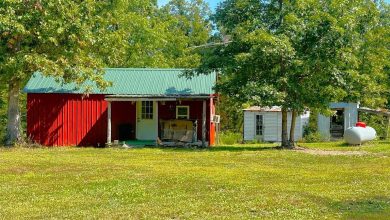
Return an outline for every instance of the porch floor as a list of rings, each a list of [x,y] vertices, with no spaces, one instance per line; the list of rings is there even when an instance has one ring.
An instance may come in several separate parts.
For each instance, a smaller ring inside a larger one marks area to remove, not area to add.
[[[126,145],[134,147],[140,147],[151,146],[155,146],[156,142],[152,140],[128,140],[123,142],[127,143],[126,144]]]

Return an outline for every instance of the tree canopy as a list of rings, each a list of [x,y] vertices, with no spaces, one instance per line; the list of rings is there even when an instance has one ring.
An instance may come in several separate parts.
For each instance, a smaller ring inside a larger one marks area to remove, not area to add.
[[[22,1],[5,0],[0,2],[0,80],[8,83],[7,143],[10,144],[21,138],[20,125],[19,95],[21,86],[36,70],[54,77],[61,82],[74,82],[88,93],[90,87],[85,84],[86,80],[96,83],[98,87],[103,89],[111,83],[103,80],[103,67],[194,67],[200,62],[200,55],[190,53],[189,47],[195,45],[202,44],[207,41],[209,30],[207,16],[208,10],[203,1],[199,0],[186,1],[182,0],[175,0],[162,8],[158,8],[156,0],[144,0],[126,1],[122,0],[108,1],[77,0],[51,1],[32,0]]]
[[[107,10],[111,11],[116,22],[114,27],[117,32],[113,41],[124,41],[124,44],[119,44],[115,49],[111,46],[99,50],[105,54],[105,63],[111,67],[152,67],[167,68],[178,67],[182,68],[189,67],[195,67],[200,62],[200,56],[191,52],[188,48],[195,45],[203,44],[207,41],[210,31],[208,18],[209,10],[206,4],[200,0],[184,1],[186,0],[174,0],[169,2],[160,8],[156,6],[155,2],[148,0],[142,0],[138,1],[119,1]]]
[[[389,44],[384,44],[389,38],[389,26],[383,24],[382,11],[386,6],[385,2],[378,4],[371,1],[360,0],[356,1],[345,0],[323,1],[308,0],[292,1],[273,0],[269,1],[245,0],[226,0],[219,6],[214,16],[214,20],[220,32],[220,41],[213,46],[201,49],[204,54],[200,71],[220,70],[221,78],[217,87],[219,91],[240,102],[263,106],[278,105],[283,108],[282,133],[283,146],[287,146],[287,111],[298,113],[307,108],[315,109],[325,112],[332,101],[359,101],[372,105],[383,105],[385,101],[383,94],[385,87],[383,82],[386,78],[385,67],[389,65],[388,60]],[[291,126],[290,134],[295,128]],[[290,143],[294,141],[290,135]]]

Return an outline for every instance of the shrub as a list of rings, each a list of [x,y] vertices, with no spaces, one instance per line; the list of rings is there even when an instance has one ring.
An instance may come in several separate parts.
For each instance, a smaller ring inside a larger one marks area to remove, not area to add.
[[[360,116],[360,121],[361,121],[365,122],[368,126],[372,127],[376,130],[378,138],[383,139],[386,137],[388,132],[387,127],[388,120],[387,118],[380,115],[376,115],[365,113],[361,113]]]
[[[312,132],[304,136],[303,141],[304,142],[308,143],[321,142],[325,140],[319,132]]]
[[[231,145],[235,144],[242,143],[242,135],[241,133],[237,133],[228,131],[224,132],[221,132],[219,135],[219,144]]]
[[[315,111],[312,111],[310,115],[309,122],[305,127],[304,125],[303,138],[304,139],[300,140],[300,141],[308,143],[321,142],[328,141],[328,139],[323,136],[319,133],[317,123],[318,125],[318,120],[317,115],[319,114]]]
[[[303,136],[305,136],[309,135],[313,133],[317,133],[318,132],[318,128],[317,123],[318,125],[318,120],[317,115],[319,114],[315,111],[311,111],[313,112],[310,112],[309,122],[304,127]]]

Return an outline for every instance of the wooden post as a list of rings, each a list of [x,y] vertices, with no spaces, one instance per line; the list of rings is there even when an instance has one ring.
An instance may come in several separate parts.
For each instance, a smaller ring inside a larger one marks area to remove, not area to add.
[[[111,103],[112,102],[108,101],[107,117],[107,145],[111,145]]]
[[[206,147],[206,100],[204,100],[203,103],[202,120],[202,147]]]

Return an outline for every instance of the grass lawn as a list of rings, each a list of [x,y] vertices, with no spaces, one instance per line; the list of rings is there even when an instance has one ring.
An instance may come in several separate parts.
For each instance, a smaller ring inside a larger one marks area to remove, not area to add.
[[[271,145],[243,145],[216,147],[209,150],[167,149],[120,149],[66,148],[32,149],[18,148],[10,149],[0,148],[0,219],[37,218],[64,218],[75,219],[84,218],[183,219],[249,219],[253,218],[292,219],[390,219],[390,143],[372,143],[366,147],[356,148],[347,147],[339,143],[301,144],[313,149],[345,151],[368,151],[363,155],[315,155],[294,151],[273,149]]]
[[[362,147],[356,146],[348,146],[346,143],[342,142],[336,142],[314,143],[305,143],[299,144],[304,146],[304,147],[316,149],[326,150],[349,151],[362,151],[379,154],[389,156],[390,158],[390,142],[386,142],[382,141],[383,142],[377,142],[367,143],[361,146]]]

